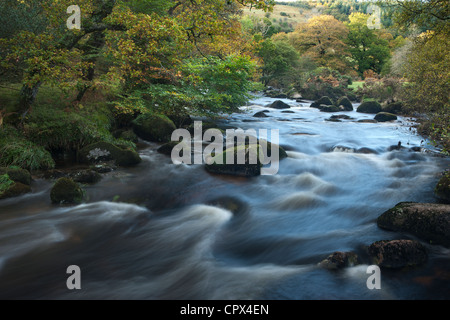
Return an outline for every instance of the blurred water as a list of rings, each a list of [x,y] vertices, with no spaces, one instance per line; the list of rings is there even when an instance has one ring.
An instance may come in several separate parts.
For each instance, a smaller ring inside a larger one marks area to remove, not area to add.
[[[336,122],[325,121],[332,115],[289,100],[282,100],[292,105],[291,113],[265,108],[274,98],[259,98],[236,114],[220,121],[218,125],[245,129],[280,129],[280,144],[288,150],[289,157],[280,162],[278,175],[243,178],[208,174],[202,165],[173,165],[170,158],[155,152],[159,145],[150,143],[140,151],[143,162],[136,167],[108,173],[98,184],[85,187],[88,197],[87,203],[77,206],[53,206],[48,198],[52,182],[41,180],[33,181],[33,193],[20,197],[0,201],[0,298],[5,299],[380,299],[450,299],[450,251],[440,246],[429,246],[430,258],[426,265],[408,270],[382,270],[382,290],[370,290],[366,288],[367,273],[366,246],[381,239],[413,238],[409,235],[383,231],[376,226],[376,217],[400,201],[435,202],[433,190],[440,172],[449,166],[449,159],[437,157],[430,153],[411,152],[408,148],[420,146],[432,149],[422,137],[416,135],[407,125],[410,120],[402,118],[392,123],[361,123],[356,120],[370,119],[374,116],[345,111],[353,119]],[[336,272],[325,271],[316,264],[335,251],[356,251],[364,264]],[[71,265],[79,265],[82,273],[82,290],[71,291],[66,288],[66,268]],[[253,113],[268,109],[269,118],[252,118]],[[390,145],[397,145],[400,140],[405,150],[387,151]]]

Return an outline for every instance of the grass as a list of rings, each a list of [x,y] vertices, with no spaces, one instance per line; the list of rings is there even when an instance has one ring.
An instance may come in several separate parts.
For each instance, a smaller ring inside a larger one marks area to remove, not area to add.
[[[362,88],[365,82],[363,81],[354,81],[350,86],[349,84],[348,88],[355,91],[359,88]]]

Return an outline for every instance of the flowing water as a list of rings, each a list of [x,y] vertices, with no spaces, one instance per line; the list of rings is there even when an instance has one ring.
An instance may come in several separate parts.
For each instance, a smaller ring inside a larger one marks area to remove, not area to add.
[[[372,119],[373,115],[345,112],[351,119],[335,122],[324,121],[332,115],[291,100],[283,100],[292,105],[293,114],[270,108],[266,119],[251,116],[275,99],[260,97],[251,102],[252,106],[242,108],[243,112],[219,121],[219,125],[247,129],[280,129],[280,143],[288,152],[289,157],[281,161],[278,175],[249,178],[213,175],[207,172],[202,165],[174,165],[170,157],[157,153],[158,144],[148,143],[139,151],[143,160],[138,166],[105,174],[99,183],[85,187],[88,200],[79,206],[58,206],[50,204],[51,181],[36,179],[32,185],[33,193],[0,201],[0,299],[330,299],[450,299],[450,249],[425,244],[429,250],[429,260],[425,265],[405,270],[381,270],[381,290],[370,290],[366,287],[368,260],[364,249],[375,241],[387,239],[414,239],[410,235],[380,230],[376,224],[377,216],[401,201],[436,202],[433,192],[439,173],[449,167],[449,160],[430,153],[409,151],[411,147],[424,146],[432,150],[422,138],[409,129],[409,119],[400,118],[393,123],[361,123],[356,120]],[[316,265],[334,251],[355,251],[363,263],[334,273]],[[81,268],[81,290],[68,290],[66,268],[75,264]],[[389,146],[397,145],[400,140],[405,149],[388,151]]]

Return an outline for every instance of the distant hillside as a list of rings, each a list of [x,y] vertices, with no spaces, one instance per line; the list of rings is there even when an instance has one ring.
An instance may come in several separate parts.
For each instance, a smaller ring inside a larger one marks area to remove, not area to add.
[[[243,9],[244,15],[250,16],[254,16],[260,18],[268,17],[272,22],[280,23],[287,23],[293,30],[297,24],[308,21],[312,17],[320,15],[320,11],[317,7],[309,8],[302,8],[296,7],[289,5],[284,5],[276,4],[274,7],[273,12],[267,13],[261,10],[251,9],[247,8]]]

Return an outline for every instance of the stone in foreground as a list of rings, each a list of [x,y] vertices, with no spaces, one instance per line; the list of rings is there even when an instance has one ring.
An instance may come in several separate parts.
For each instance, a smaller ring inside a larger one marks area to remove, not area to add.
[[[385,268],[400,268],[420,265],[426,263],[428,256],[426,248],[419,242],[414,240],[382,240],[374,243],[369,246],[368,251],[373,263]]]

